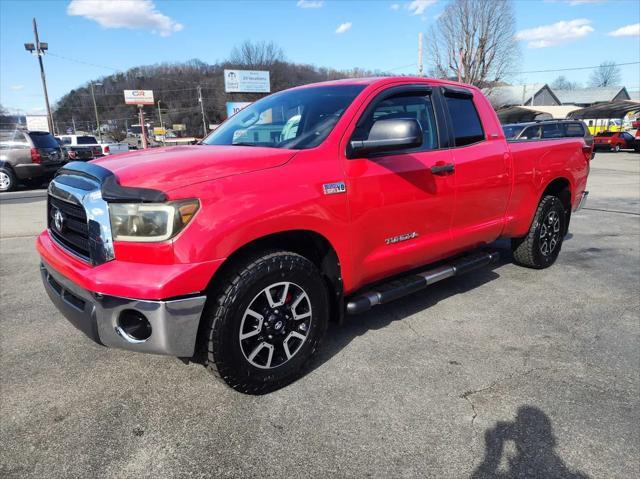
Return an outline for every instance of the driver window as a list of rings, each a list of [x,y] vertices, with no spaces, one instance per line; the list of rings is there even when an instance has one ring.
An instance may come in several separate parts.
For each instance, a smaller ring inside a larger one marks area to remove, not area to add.
[[[416,119],[420,124],[423,131],[423,145],[417,149],[420,151],[437,149],[438,145],[435,116],[430,95],[412,93],[414,94],[401,94],[386,99],[382,101],[372,110],[359,120],[358,124],[352,136],[352,140],[366,140],[375,121],[383,119]]]

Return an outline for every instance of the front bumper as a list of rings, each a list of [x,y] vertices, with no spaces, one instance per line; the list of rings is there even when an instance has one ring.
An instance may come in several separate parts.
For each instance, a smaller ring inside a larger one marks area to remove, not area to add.
[[[49,265],[43,262],[40,267],[44,286],[51,300],[65,317],[77,328],[94,341],[105,346],[149,353],[170,355],[180,357],[193,357],[198,328],[206,297],[202,296],[193,296],[182,299],[159,301],[130,299],[93,293],[79,286],[59,273]],[[122,331],[120,323],[121,313],[132,310],[144,315],[151,326],[151,335],[143,341],[132,338]]]

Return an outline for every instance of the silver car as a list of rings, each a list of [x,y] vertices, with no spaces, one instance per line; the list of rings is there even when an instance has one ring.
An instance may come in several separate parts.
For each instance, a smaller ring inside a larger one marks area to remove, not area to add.
[[[44,131],[29,131],[18,129],[0,130],[0,192],[9,191],[15,188],[18,183],[34,180],[45,180],[51,178],[66,161],[66,156],[56,139],[51,133]]]

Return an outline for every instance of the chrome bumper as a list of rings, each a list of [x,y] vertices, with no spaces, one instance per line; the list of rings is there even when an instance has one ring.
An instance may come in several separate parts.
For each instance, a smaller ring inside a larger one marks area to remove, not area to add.
[[[577,208],[575,210],[576,212],[583,208],[585,206],[589,192],[588,191],[584,191],[581,196],[580,200],[579,200]]]
[[[57,272],[49,265],[41,263],[40,269],[45,288],[50,298],[63,315],[78,329],[96,342],[105,346],[141,352],[170,355],[180,357],[193,357],[198,328],[206,297],[202,296],[163,301],[148,301],[101,295],[85,290]],[[132,310],[144,315],[151,325],[151,334],[146,340],[136,340],[124,333],[119,324],[120,314],[127,310]]]

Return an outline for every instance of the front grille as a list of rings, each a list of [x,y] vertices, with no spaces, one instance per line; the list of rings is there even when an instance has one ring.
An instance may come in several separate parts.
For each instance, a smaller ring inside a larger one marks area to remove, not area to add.
[[[48,225],[50,233],[55,240],[73,253],[88,261],[90,260],[89,237],[88,224],[85,210],[83,206],[60,199],[49,194],[48,199]],[[59,228],[55,218],[58,211],[62,214],[62,224]]]

